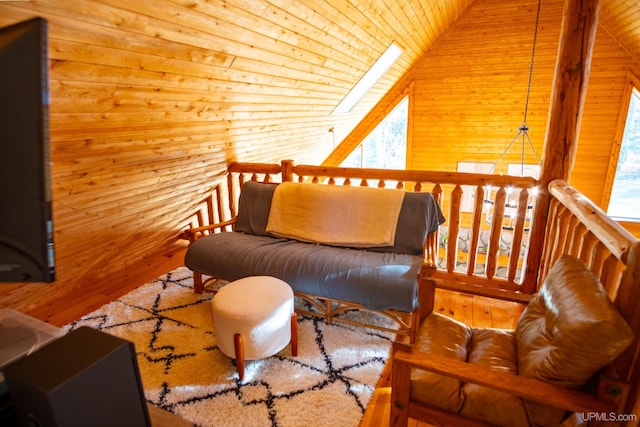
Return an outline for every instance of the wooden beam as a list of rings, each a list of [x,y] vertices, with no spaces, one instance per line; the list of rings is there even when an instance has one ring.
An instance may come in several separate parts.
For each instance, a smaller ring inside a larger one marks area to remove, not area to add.
[[[547,189],[549,182],[558,178],[568,181],[576,155],[581,119],[588,80],[600,6],[600,0],[565,0],[561,32],[548,117],[540,181],[540,195],[535,208],[531,244],[528,255],[523,292],[533,291],[536,284],[537,272],[541,257],[550,198]]]

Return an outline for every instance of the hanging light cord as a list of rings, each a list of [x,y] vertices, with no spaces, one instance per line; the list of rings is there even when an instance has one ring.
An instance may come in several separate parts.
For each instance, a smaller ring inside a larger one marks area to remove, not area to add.
[[[518,133],[490,169],[487,173],[493,173],[496,167],[505,156],[514,143],[522,136],[521,163],[521,175],[524,175],[524,144],[526,140],[533,153],[536,162],[539,166],[540,162],[528,134],[528,127],[526,122],[527,118],[529,100],[532,83],[533,69],[538,31],[541,5],[541,0],[538,0],[534,34],[530,65],[529,70],[529,75],[525,105],[523,122],[519,129]]]
[[[541,0],[538,0],[537,12],[536,17],[535,28],[533,42],[531,57],[529,72],[529,77],[526,97],[524,115],[523,123],[523,127],[526,127],[526,121],[530,94],[532,82],[533,70],[538,29],[541,5]]]

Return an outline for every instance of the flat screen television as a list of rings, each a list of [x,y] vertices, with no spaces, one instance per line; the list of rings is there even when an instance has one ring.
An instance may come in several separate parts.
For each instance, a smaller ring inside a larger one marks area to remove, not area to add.
[[[55,278],[55,263],[53,237],[52,204],[50,174],[48,63],[47,54],[47,22],[41,18],[35,18],[0,29],[0,282],[53,282]]]

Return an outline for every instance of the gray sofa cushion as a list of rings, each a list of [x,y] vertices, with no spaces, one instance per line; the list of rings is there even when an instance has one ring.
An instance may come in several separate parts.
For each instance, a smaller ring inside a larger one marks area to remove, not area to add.
[[[406,192],[400,212],[393,246],[374,247],[366,249],[375,252],[384,252],[413,255],[422,255],[424,242],[428,234],[437,231],[439,225],[443,223],[445,219],[440,209],[431,193]],[[277,184],[250,182],[244,184],[239,198],[238,213],[235,230],[246,233],[261,236],[271,236],[266,230],[273,193]]]
[[[402,206],[399,215],[394,244],[394,246],[387,247],[367,248],[371,251],[384,252],[392,252],[404,254],[418,255],[422,255],[423,251],[423,246],[427,235],[433,232],[437,232],[439,226],[446,221],[435,199],[431,193],[410,192],[406,192]]]
[[[234,230],[259,236],[269,236],[266,230],[273,194],[277,184],[267,183],[259,183],[250,181],[243,184],[238,203],[238,212]]]
[[[195,241],[186,253],[185,264],[189,269],[215,277],[231,281],[250,276],[263,275],[276,277],[288,283],[293,291],[359,303],[372,310],[393,309],[410,312],[418,307],[418,284],[417,277],[422,264],[421,256],[334,247],[318,244],[299,242],[295,240],[252,235],[240,232],[224,232],[203,237]]]

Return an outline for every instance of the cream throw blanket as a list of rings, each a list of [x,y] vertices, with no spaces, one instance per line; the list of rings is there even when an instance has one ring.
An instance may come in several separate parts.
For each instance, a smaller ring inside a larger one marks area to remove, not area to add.
[[[314,242],[338,246],[360,247],[393,246],[398,218],[404,196],[404,191],[388,189],[286,182],[278,185],[274,193],[266,230],[274,235],[309,242]]]

